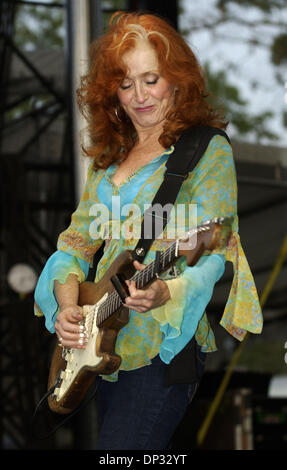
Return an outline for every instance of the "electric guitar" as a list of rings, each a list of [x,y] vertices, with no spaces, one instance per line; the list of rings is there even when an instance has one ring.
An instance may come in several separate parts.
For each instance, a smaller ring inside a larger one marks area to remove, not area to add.
[[[135,281],[137,289],[146,287],[162,273],[172,266],[180,257],[185,256],[188,266],[194,266],[205,251],[210,252],[220,246],[226,246],[231,234],[232,217],[227,218],[216,218],[188,231],[183,238],[175,241],[163,252],[158,252],[155,261],[149,264],[141,271],[136,271],[133,265],[132,250],[127,250],[121,253],[114,261],[98,283],[84,282],[80,284],[79,299],[79,305],[83,307],[84,318],[83,322],[88,336],[88,341],[85,349],[76,349],[64,347],[57,344],[53,353],[48,382],[48,390],[55,388],[48,398],[49,407],[52,411],[62,414],[70,413],[79,405],[97,375],[110,375],[120,367],[121,359],[119,355],[115,354],[115,348],[118,332],[129,320],[129,309],[123,306],[124,297],[128,295],[128,291],[124,279]]]

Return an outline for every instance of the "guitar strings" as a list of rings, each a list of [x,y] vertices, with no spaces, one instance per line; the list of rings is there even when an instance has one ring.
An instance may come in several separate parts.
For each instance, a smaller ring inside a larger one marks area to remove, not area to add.
[[[105,320],[121,306],[122,301],[117,291],[115,289],[108,297],[99,307],[97,314],[96,322],[97,326],[101,325]],[[130,280],[135,281],[137,287],[141,288],[145,282],[145,275],[147,276],[146,283],[154,277],[155,277],[154,271],[155,265],[155,260],[142,271],[137,272],[132,276]],[[166,264],[166,259],[168,256],[168,263],[170,263],[173,257],[174,259],[176,253],[177,241],[175,241],[163,252],[161,252],[160,257],[160,265],[163,271]],[[182,240],[201,231],[210,230],[210,223],[217,223],[222,224],[225,218],[215,218],[211,220],[206,221],[201,225],[188,231],[185,235]],[[148,275],[152,275],[149,279]],[[143,281],[143,284],[140,282]],[[93,316],[94,320],[94,318],[94,311]]]
[[[107,318],[121,306],[122,301],[117,291],[115,289],[104,302],[100,305],[97,316],[97,327]],[[154,277],[155,277],[154,269],[155,267],[155,260],[142,271],[137,272],[132,276],[130,280],[135,281],[138,288],[141,288],[145,283],[145,276],[147,276],[146,283]],[[173,242],[165,251],[160,253],[160,262],[161,268],[165,269],[166,263],[170,263],[173,258],[175,254],[177,242]]]
[[[119,295],[117,291],[113,291],[106,300],[100,307],[98,314],[97,325],[99,325],[114,312],[119,308],[122,302]],[[154,271],[155,265],[155,260],[142,271],[136,273],[132,276],[131,280],[136,282],[137,287],[141,288],[145,282],[145,275],[152,275],[147,281],[155,277]],[[161,268],[165,269],[166,265],[166,261],[171,262],[175,255],[177,242],[173,242],[164,252],[161,252],[160,259]]]
[[[115,289],[109,296],[100,306],[98,311],[97,318],[97,327],[103,322],[113,313],[121,306],[122,301],[117,291]],[[148,274],[152,274],[150,280],[155,277],[154,270],[155,264],[155,260],[142,271],[135,273],[130,280],[136,281],[137,287],[141,288],[144,284],[144,276]],[[161,252],[160,256],[160,260],[161,268],[165,268],[166,257],[168,257],[168,263],[170,263],[173,257],[174,259],[176,253],[177,241],[175,241],[163,252]],[[187,232],[183,240],[187,237],[189,237],[194,234],[201,230],[201,227],[197,227],[196,229],[192,229]],[[211,222],[209,221],[204,223],[204,225]],[[140,283],[143,279],[143,285]]]

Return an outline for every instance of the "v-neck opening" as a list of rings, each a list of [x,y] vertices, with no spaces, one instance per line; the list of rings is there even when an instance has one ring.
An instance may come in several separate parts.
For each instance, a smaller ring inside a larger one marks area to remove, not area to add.
[[[107,171],[109,171],[106,175],[107,178],[117,190],[120,190],[123,186],[127,184],[138,174],[145,168],[149,165],[155,163],[159,160],[165,155],[167,155],[171,154],[174,150],[174,146],[172,146],[166,150],[161,154],[156,157],[138,168],[124,179],[120,184],[116,184],[111,177],[115,174],[117,166],[116,164],[111,165]],[[109,172],[110,167],[113,170]]]

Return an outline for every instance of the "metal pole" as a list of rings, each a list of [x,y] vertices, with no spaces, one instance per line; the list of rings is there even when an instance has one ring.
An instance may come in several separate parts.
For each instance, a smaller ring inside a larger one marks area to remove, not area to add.
[[[95,39],[102,35],[103,31],[103,20],[101,0],[89,0],[90,18],[90,38],[91,42]]]
[[[85,129],[87,125],[83,117],[78,110],[76,99],[76,91],[80,84],[80,77],[86,74],[88,68],[90,36],[89,0],[69,0],[67,3],[68,31],[69,41],[69,68],[68,72],[70,75],[70,101],[71,99],[70,108],[72,113],[74,148],[74,162],[75,202],[78,203],[83,191],[86,175],[88,160],[82,156],[81,145],[83,144],[87,145],[88,139]]]
[[[102,12],[100,0],[68,0],[67,7],[69,46],[69,69],[68,74],[70,74],[70,107],[73,119],[74,160],[74,180],[76,189],[75,194],[76,204],[78,203],[83,191],[86,179],[86,173],[89,160],[81,155],[81,144],[88,145],[88,136],[85,130],[87,124],[78,109],[76,99],[76,91],[80,84],[80,78],[87,73],[89,62],[89,48],[92,41],[102,34]],[[81,412],[77,417],[75,421],[75,447],[78,449],[94,450],[98,430],[96,401],[95,397]]]

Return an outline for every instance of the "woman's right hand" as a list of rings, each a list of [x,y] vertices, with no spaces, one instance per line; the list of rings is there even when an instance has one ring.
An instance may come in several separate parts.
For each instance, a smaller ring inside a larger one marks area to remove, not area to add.
[[[83,320],[83,312],[81,307],[77,305],[72,304],[62,307],[60,312],[57,316],[55,326],[56,333],[59,339],[59,342],[62,346],[71,348],[80,349],[84,349],[86,346],[87,338]]]
[[[55,294],[58,302],[60,312],[57,316],[55,324],[56,333],[58,337],[59,342],[62,346],[79,349],[84,349],[87,338],[84,326],[80,324],[84,318],[82,308],[77,305],[79,294],[79,285],[77,276],[74,274],[69,274],[65,283],[63,284],[55,280],[54,287]]]

